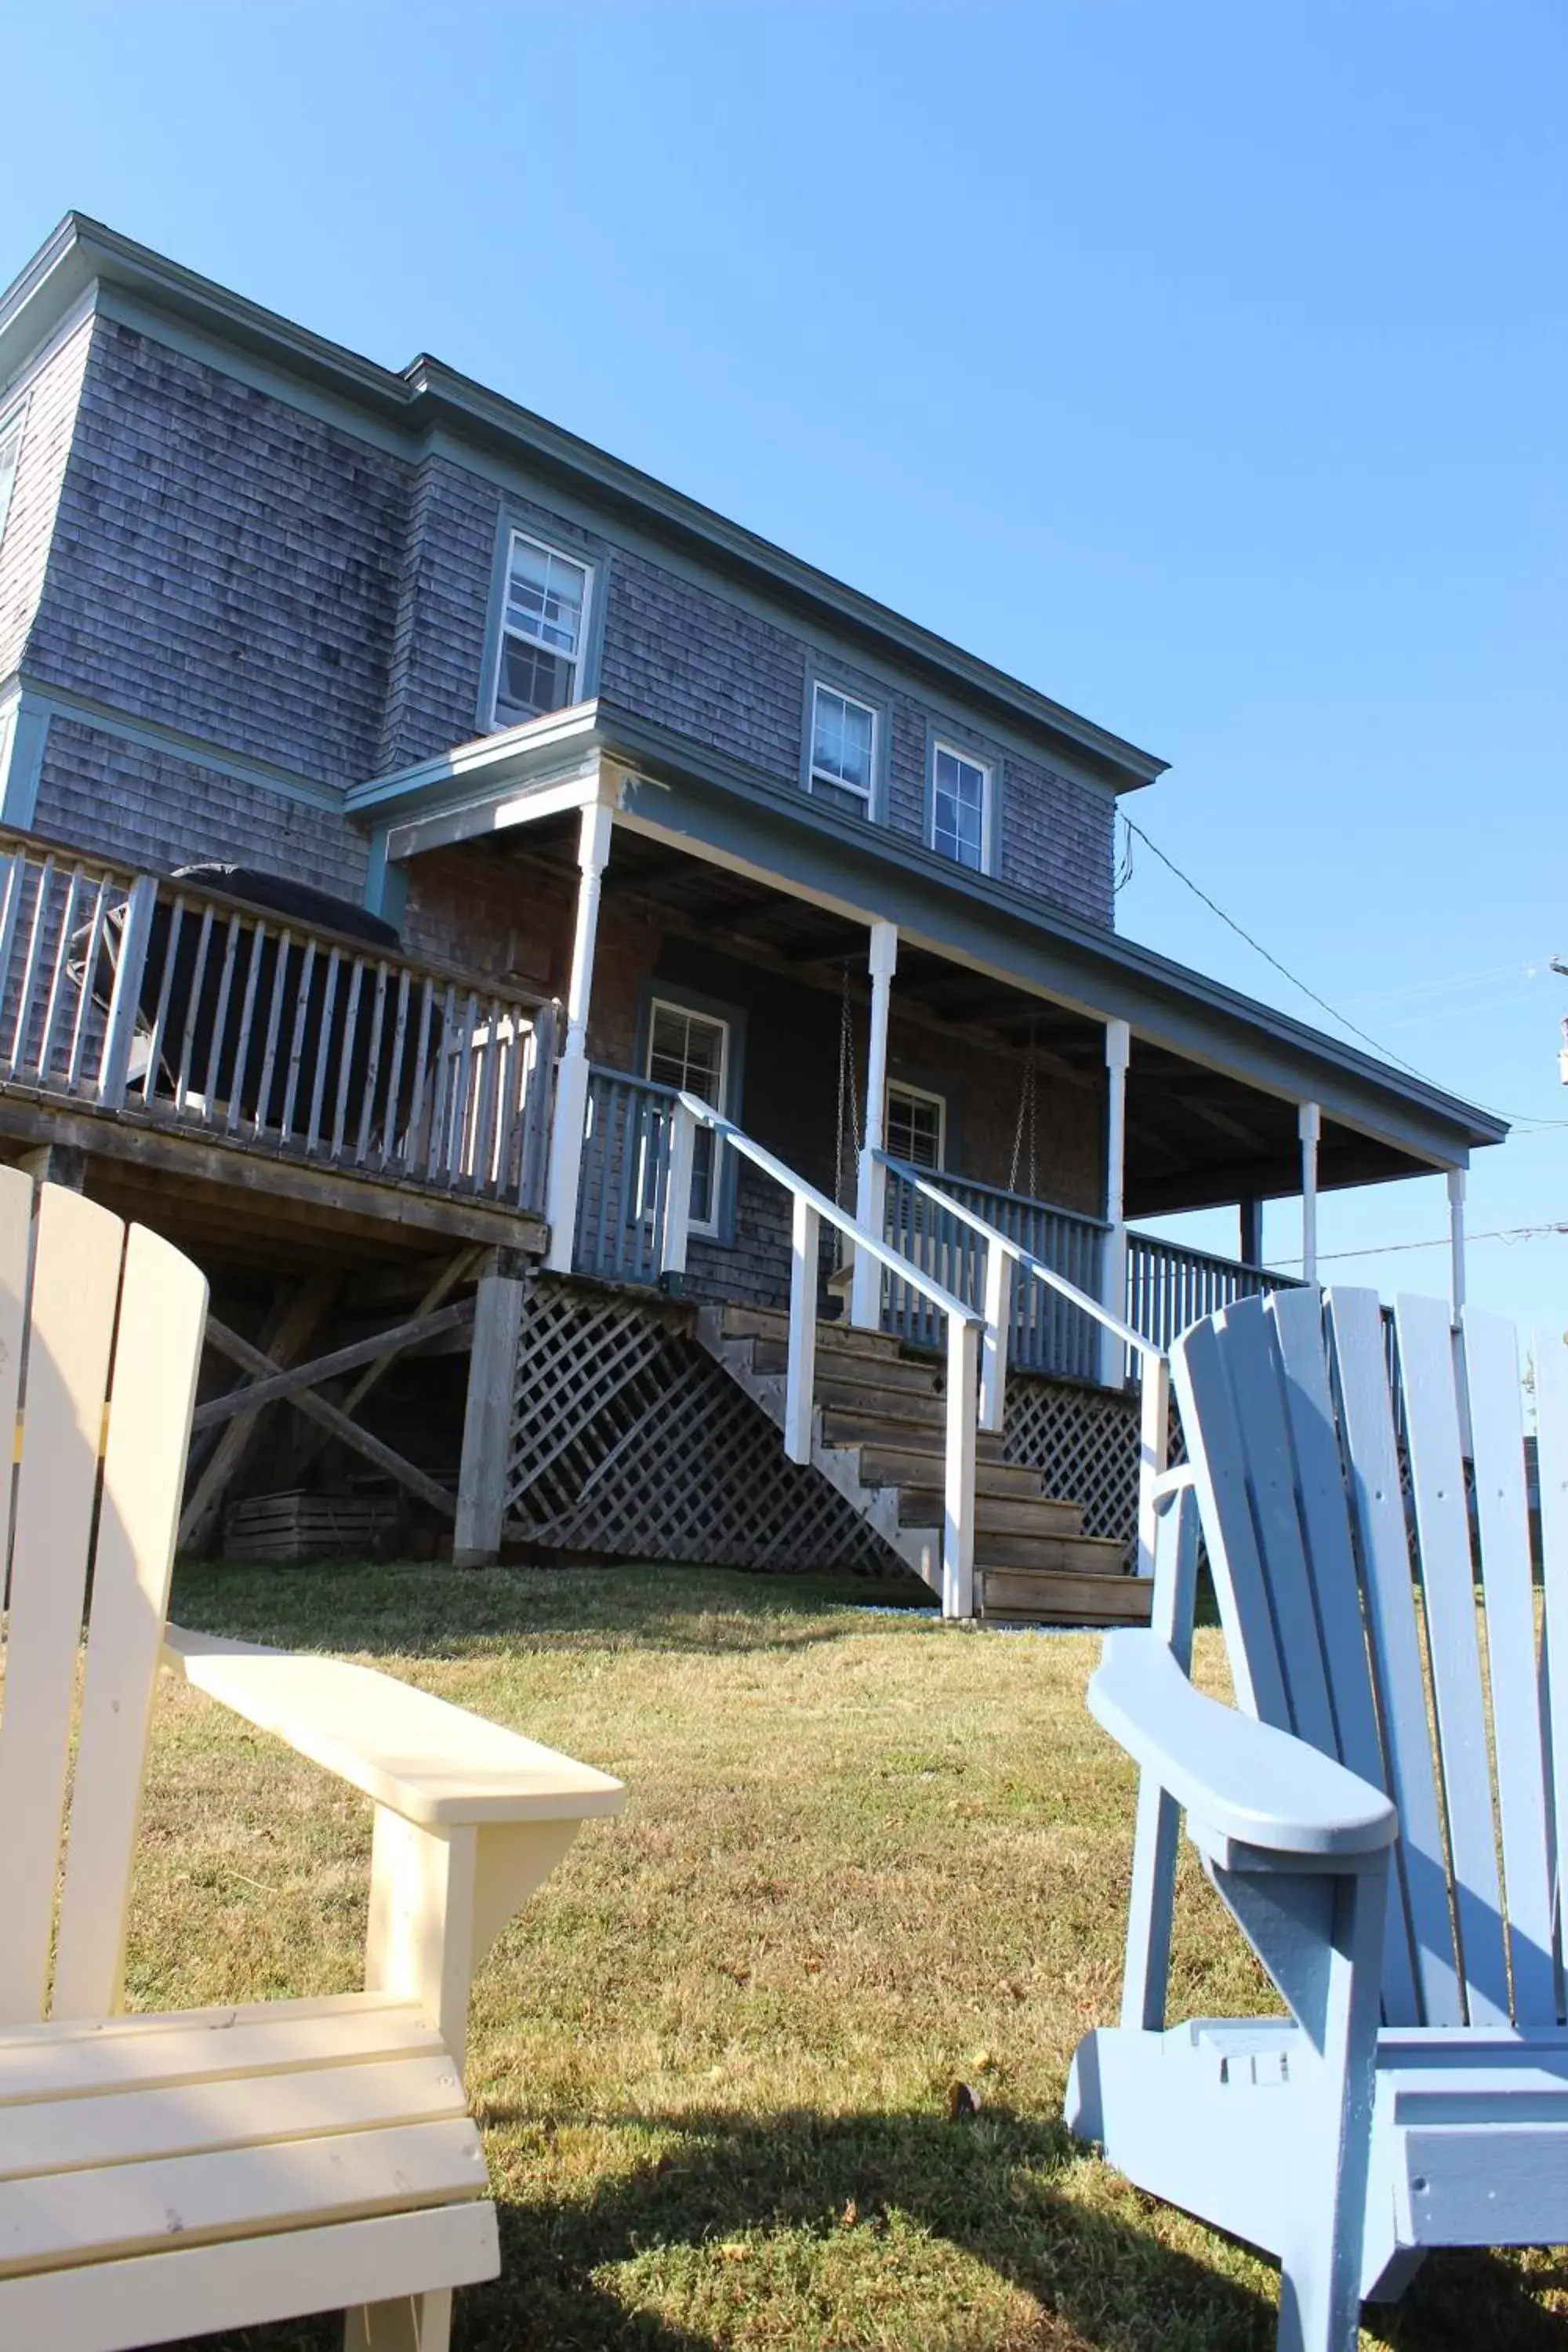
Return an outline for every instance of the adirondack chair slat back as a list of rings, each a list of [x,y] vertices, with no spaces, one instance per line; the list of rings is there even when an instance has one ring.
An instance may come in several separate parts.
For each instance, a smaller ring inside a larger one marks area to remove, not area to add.
[[[1468,1313],[1457,1348],[1443,1302],[1403,1297],[1394,1310],[1415,1542],[1406,1515],[1381,1308],[1373,1293],[1340,1291],[1299,1291],[1238,1306],[1194,1327],[1173,1349],[1174,1378],[1239,1704],[1332,1755],[1393,1795],[1402,1822],[1384,1951],[1384,2011],[1390,2023],[1548,2023],[1563,2013],[1555,1826],[1568,1770],[1568,1349],[1557,1339],[1535,1342],[1548,1632],[1539,1642],[1528,1511],[1520,1368],[1513,1329],[1497,1318]],[[1466,1460],[1473,1459],[1480,1559],[1478,1597]],[[1559,1692],[1551,1675],[1552,1622],[1566,1665]]]
[[[6,1556],[5,1682],[0,1715],[0,2023],[109,2013],[118,2003],[127,1890],[205,1306],[205,1285],[195,1268],[158,1238],[59,1187],[35,1188],[24,1172],[0,1168],[0,1433],[17,1428],[16,1473],[4,1482]],[[85,1609],[89,1639],[79,1712],[76,1685]]]

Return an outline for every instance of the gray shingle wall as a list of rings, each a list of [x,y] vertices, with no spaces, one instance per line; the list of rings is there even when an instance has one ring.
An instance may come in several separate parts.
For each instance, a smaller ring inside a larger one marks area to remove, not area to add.
[[[437,455],[423,458],[415,474],[405,551],[398,597],[388,700],[376,772],[394,772],[472,739],[481,730],[478,712],[490,583],[500,499],[495,485]]]
[[[24,438],[0,554],[0,679],[18,668],[42,589],[91,336],[92,322],[87,320],[37,373],[26,393]],[[8,417],[15,404],[4,404]]]
[[[58,717],[50,722],[34,825],[44,835],[156,871],[212,857],[268,867],[350,899],[360,898],[365,876],[366,843],[333,812],[174,756]]]
[[[152,717],[311,778],[344,783],[372,773],[381,737],[404,544],[409,471],[403,462],[118,323],[100,319],[94,331],[47,582],[26,655],[29,673],[140,717]]]
[[[1114,926],[1113,856],[1115,803],[1110,794],[1066,778],[1047,766],[1008,753],[1001,767],[1002,823],[1001,871],[1003,877],[1032,894],[1107,927]]]
[[[786,631],[626,550],[616,550],[610,566],[600,678],[602,694],[635,713],[670,726],[708,746],[729,752],[791,782],[798,780],[806,657],[804,644]]]

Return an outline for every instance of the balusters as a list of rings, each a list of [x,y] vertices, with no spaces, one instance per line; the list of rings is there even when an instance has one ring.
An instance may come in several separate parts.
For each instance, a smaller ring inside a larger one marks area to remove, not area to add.
[[[82,978],[78,990],[78,1003],[71,1034],[66,1082],[72,1094],[79,1089],[92,996],[93,982],[104,934],[110,883],[108,877],[99,877],[88,929],[88,942],[82,968]]]
[[[401,1080],[410,1001],[410,975],[405,968],[399,976],[392,1057],[387,1084],[380,1165],[384,1171],[388,1168],[396,1150]]]
[[[280,1126],[280,1139],[285,1147],[291,1138],[301,1072],[304,1044],[307,1032],[311,983],[317,953],[316,941],[309,940],[302,960],[297,1003],[290,1042],[289,1066]],[[318,1046],[318,1070],[321,1065],[321,1049]]]
[[[157,1073],[162,1060],[166,1035],[176,954],[186,908],[184,898],[177,894],[172,903],[165,941],[163,963],[147,1063],[143,1073],[141,1090],[143,1108],[151,1105],[156,1089]]]
[[[277,944],[273,985],[270,997],[262,1065],[252,1126],[253,1134],[258,1138],[266,1131],[271,1099],[284,997],[286,992],[292,940],[291,931],[286,928],[280,931]]]
[[[226,1129],[230,1135],[237,1135],[245,1090],[245,1078],[248,1064],[250,1034],[260,971],[261,957],[267,936],[265,924],[258,923],[250,929],[248,961],[232,1069],[229,1077],[229,1097]]]

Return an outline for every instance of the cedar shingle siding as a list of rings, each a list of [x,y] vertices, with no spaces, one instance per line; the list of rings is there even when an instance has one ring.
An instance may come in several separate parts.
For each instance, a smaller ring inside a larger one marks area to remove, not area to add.
[[[74,332],[32,382],[21,467],[0,565],[0,673],[101,705],[100,726],[53,720],[37,812],[41,830],[156,864],[216,852],[273,864],[330,887],[357,892],[364,874],[365,839],[331,811],[204,765],[200,751],[336,788],[425,760],[478,734],[499,534],[508,520],[582,553],[584,535],[548,506],[441,452],[400,456],[127,326],[100,316]],[[586,544],[599,602],[598,668],[586,688],[792,785],[800,778],[806,684],[816,666],[876,700],[888,718],[886,823],[897,835],[924,838],[930,731],[952,726],[993,761],[1000,873],[1014,885],[1100,924],[1111,922],[1112,795],[998,741],[957,701],[938,708],[894,669],[869,670],[858,647],[838,659],[819,633],[808,641],[785,609],[768,618],[756,606],[617,539],[607,519]],[[435,893],[420,905],[421,943],[470,961],[501,961],[510,929],[481,905],[442,925]],[[109,713],[195,740],[165,750],[115,734]]]

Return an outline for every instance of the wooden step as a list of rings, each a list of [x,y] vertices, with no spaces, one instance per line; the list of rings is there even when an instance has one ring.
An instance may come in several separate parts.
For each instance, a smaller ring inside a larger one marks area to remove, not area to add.
[[[819,1362],[826,1357],[856,1356],[898,1360],[901,1344],[896,1336],[819,1320],[816,1325],[816,1344]],[[788,1318],[782,1310],[727,1305],[721,1308],[721,1332],[725,1339],[751,1338],[760,1341],[787,1342]]]
[[[822,1442],[832,1446],[863,1445],[918,1454],[939,1465],[945,1455],[944,1417],[939,1413],[933,1423],[898,1412],[891,1399],[887,1409],[870,1398],[852,1409],[824,1407],[822,1417]],[[978,1431],[975,1440],[977,1463],[1003,1464],[1002,1437]]]
[[[859,1475],[867,1486],[931,1487],[942,1475],[941,1451],[926,1452],[908,1447],[879,1444],[860,1447]],[[976,1461],[975,1486],[976,1496],[1024,1498],[1040,1496],[1039,1473],[1003,1461]]]
[[[1072,1625],[1146,1624],[1151,1615],[1153,1580],[1131,1576],[1075,1575],[1057,1572],[989,1570],[976,1572],[977,1600],[982,1618],[986,1621]]]
[[[1040,1496],[976,1496],[975,1517],[977,1540],[982,1534],[1014,1535],[1027,1538],[1080,1536],[1082,1526],[1082,1507],[1073,1502]],[[910,1485],[900,1487],[900,1526],[914,1528],[941,1526],[943,1516],[943,1494],[941,1486]]]
[[[1126,1570],[1127,1546],[1120,1542],[1074,1533],[1022,1535],[1010,1531],[975,1531],[975,1567],[995,1571],[1068,1571],[1075,1574],[1121,1577]]]
[[[881,1394],[929,1407],[938,1422],[944,1416],[942,1402],[944,1383],[940,1373],[931,1365],[903,1359],[860,1357],[844,1352],[818,1358],[816,1393],[819,1402],[863,1404],[868,1393]],[[787,1365],[787,1343],[760,1339],[752,1340],[754,1369],[783,1372]]]

